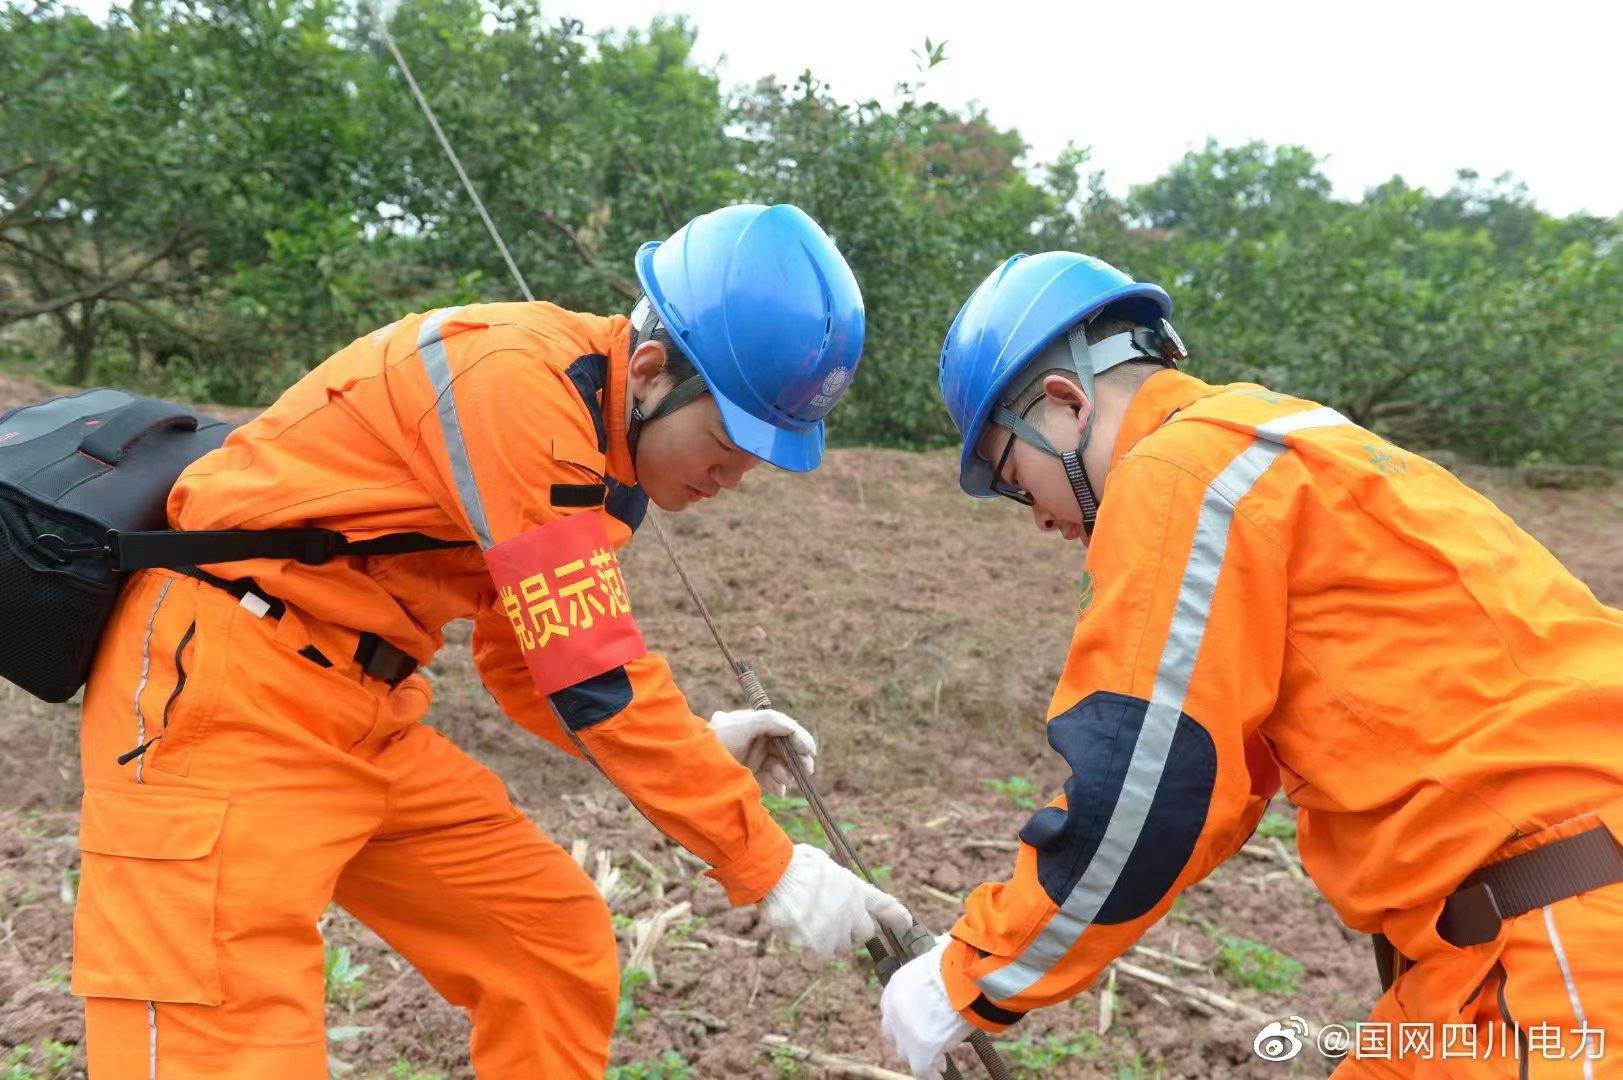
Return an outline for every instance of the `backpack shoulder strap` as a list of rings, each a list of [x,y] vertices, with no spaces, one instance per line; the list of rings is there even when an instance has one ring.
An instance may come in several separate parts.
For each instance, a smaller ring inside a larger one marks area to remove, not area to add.
[[[390,555],[473,546],[471,541],[442,540],[417,533],[392,534],[363,541],[350,541],[338,532],[315,529],[109,532],[108,543],[114,567],[121,572],[157,567],[176,568],[258,559],[291,559],[307,565],[319,565],[341,556]]]

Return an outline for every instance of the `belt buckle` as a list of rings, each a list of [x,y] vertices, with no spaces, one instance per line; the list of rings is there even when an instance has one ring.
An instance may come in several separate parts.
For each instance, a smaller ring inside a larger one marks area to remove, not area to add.
[[[1439,935],[1451,944],[1462,948],[1492,941],[1497,937],[1503,921],[1503,916],[1489,883],[1481,882],[1456,892],[1448,898],[1437,924]]]
[[[364,673],[388,684],[392,687],[403,681],[413,673],[418,665],[413,657],[373,634],[363,634],[356,656]]]

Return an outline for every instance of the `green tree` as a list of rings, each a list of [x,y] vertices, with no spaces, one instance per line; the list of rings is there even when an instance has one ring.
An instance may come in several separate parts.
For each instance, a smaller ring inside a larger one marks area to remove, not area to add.
[[[840,102],[808,71],[791,86],[764,81],[736,100],[732,116],[741,134],[741,170],[751,182],[750,196],[765,201],[791,201],[803,207],[832,234],[862,284],[868,316],[868,342],[861,372],[830,424],[840,441],[919,446],[947,442],[954,433],[935,389],[940,344],[958,305],[980,279],[1029,241],[1031,221],[1054,209],[1054,200],[1016,165],[1025,148],[1015,133],[999,130],[979,112],[956,113],[920,98],[917,86],[903,86],[902,104],[890,110],[874,100],[853,105]]]
[[[416,71],[433,74],[422,87],[535,294],[582,310],[624,310],[637,294],[630,262],[639,243],[671,233],[692,215],[738,197],[738,181],[730,174],[721,95],[716,79],[691,58],[695,31],[683,20],[656,20],[648,29],[588,38],[577,21],[547,22],[540,3],[526,1],[490,9],[469,0],[402,6],[391,22],[401,50]],[[376,130],[373,174],[379,227],[420,238],[423,258],[433,264],[479,270],[483,299],[513,299],[519,293],[458,180],[369,24],[360,30],[384,76],[369,84],[368,112],[385,119]]]
[[[1336,198],[1317,158],[1303,147],[1208,143],[1124,197],[1113,194],[1080,145],[1033,162],[1018,132],[929,99],[924,81],[900,84],[894,101],[844,102],[812,72],[730,89],[694,57],[695,26],[682,18],[590,35],[574,20],[548,19],[540,0],[424,0],[394,9],[389,25],[536,295],[579,310],[624,311],[635,297],[634,251],[714,206],[742,200],[797,202],[825,226],[857,272],[870,318],[863,369],[830,426],[835,442],[930,447],[956,438],[936,391],[939,346],[960,304],[981,279],[1014,251],[1083,249],[1170,289],[1197,374],[1215,380],[1247,379],[1325,401],[1380,432],[1421,447],[1450,447],[1486,460],[1620,461],[1612,420],[1623,408],[1617,371],[1623,306],[1623,219],[1544,214],[1515,179],[1463,172],[1437,195],[1394,178],[1355,201]],[[40,347],[52,378],[117,382],[223,401],[261,402],[338,347],[406,311],[520,294],[384,44],[373,8],[352,0],[131,0],[98,23],[53,1],[0,1],[0,329],[11,326],[12,352]],[[950,57],[944,43],[929,41],[911,57],[921,80]]]

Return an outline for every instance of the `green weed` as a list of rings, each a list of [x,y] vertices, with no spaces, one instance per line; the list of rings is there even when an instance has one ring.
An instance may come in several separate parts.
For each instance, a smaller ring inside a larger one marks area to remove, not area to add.
[[[621,972],[620,993],[617,1005],[614,1031],[616,1035],[630,1035],[647,1011],[636,1003],[636,994],[639,989],[650,981],[650,974],[646,970],[635,968]]]
[[[1052,1034],[1039,1042],[1029,1032],[1017,1040],[997,1042],[996,1046],[1005,1055],[1019,1080],[1039,1080],[1051,1070],[1073,1059],[1086,1059],[1097,1055],[1103,1046],[1099,1037],[1089,1032],[1080,1032],[1070,1038]]]
[[[605,1074],[605,1080],[692,1080],[698,1074],[682,1055],[673,1050],[667,1050],[657,1060],[610,1066]]]
[[[1268,813],[1259,824],[1256,831],[1259,836],[1266,839],[1279,839],[1283,841],[1294,841],[1297,836],[1297,826],[1295,821],[1283,815],[1274,813]]]
[[[32,1045],[24,1044],[14,1046],[5,1057],[0,1059],[0,1066],[5,1069],[0,1075],[0,1080],[65,1080],[72,1070],[75,1047],[49,1039],[36,1050]]]
[[[771,1055],[775,1077],[779,1080],[799,1080],[804,1074],[801,1064],[785,1046],[780,1046],[772,1048]]]
[[[1117,1064],[1114,1069],[1115,1080],[1161,1080],[1165,1071],[1164,1066],[1159,1061],[1151,1065],[1146,1065],[1139,1054],[1135,1053],[1125,1061]]]
[[[1304,970],[1302,964],[1288,956],[1262,943],[1248,939],[1219,935],[1220,947],[1216,965],[1218,971],[1239,985],[1265,992],[1280,993],[1292,993],[1298,989],[1298,978]]]
[[[703,916],[691,916],[669,928],[666,936],[674,940],[685,940],[691,937],[694,931],[707,925],[708,919]]]
[[[1036,797],[1038,790],[1035,784],[1025,777],[1012,776],[1005,779],[990,779],[983,781],[983,785],[1004,796],[1018,809],[1033,810],[1037,808],[1039,803]]]
[[[802,796],[781,796],[770,793],[762,793],[763,804],[793,842],[824,846],[825,840],[816,822],[807,811],[808,801]]]
[[[362,1004],[363,985],[361,980],[369,970],[369,965],[353,963],[349,948],[345,946],[336,947],[329,945],[324,950],[323,972],[326,1002],[351,1013]]]

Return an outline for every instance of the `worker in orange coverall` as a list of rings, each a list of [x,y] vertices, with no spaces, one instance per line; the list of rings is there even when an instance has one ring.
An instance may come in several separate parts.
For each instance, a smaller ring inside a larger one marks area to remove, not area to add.
[[[1302,864],[1349,927],[1380,937],[1397,972],[1336,1075],[1594,1077],[1609,1074],[1604,1030],[1623,1014],[1623,613],[1604,606],[1539,544],[1448,472],[1317,405],[1250,385],[1210,386],[1184,373],[1167,294],[1082,254],[1057,252],[1010,258],[964,304],[943,345],[940,387],[963,439],[960,484],[972,496],[1004,495],[1030,507],[1036,526],[1087,545],[1077,624],[1047,723],[1048,741],[1072,772],[1063,793],[1024,823],[1012,878],[976,888],[948,938],[898,972],[883,995],[883,1028],[918,1077],[937,1074],[943,1053],[973,1027],[1000,1033],[1029,1011],[1073,998],[1251,835],[1278,785],[1297,808]],[[1273,1059],[1323,1052],[1301,1023],[1277,1025],[1255,1048]]]
[[[608,908],[574,861],[512,804],[499,778],[425,724],[431,685],[415,668],[436,655],[448,620],[473,618],[473,656],[486,685],[512,720],[597,765],[660,830],[706,862],[734,905],[758,904],[766,926],[824,956],[910,921],[903,906],[784,834],[764,809],[748,763],[774,784],[788,775],[766,739],[786,735],[809,765],[816,746],[792,719],[771,711],[718,712],[708,726],[690,713],[665,661],[644,645],[616,556],[652,502],[677,511],[732,487],[761,459],[798,472],[820,463],[824,417],[847,387],[863,346],[864,312],[855,279],[828,237],[796,207],[732,206],[701,217],[636,256],[644,296],[628,318],[576,314],[545,303],[490,303],[409,316],[341,350],[183,475],[168,504],[173,526],[186,529],[326,528],[356,539],[414,533],[467,544],[438,551],[344,558],[322,565],[263,560],[140,574],[126,589],[89,681],[83,719],[83,868],[75,926],[73,991],[85,997],[89,1066],[95,1078],[325,1078],[322,912],[333,899],[387,940],[473,1022],[472,1065],[481,1078],[563,1078],[604,1074],[619,988]]]

